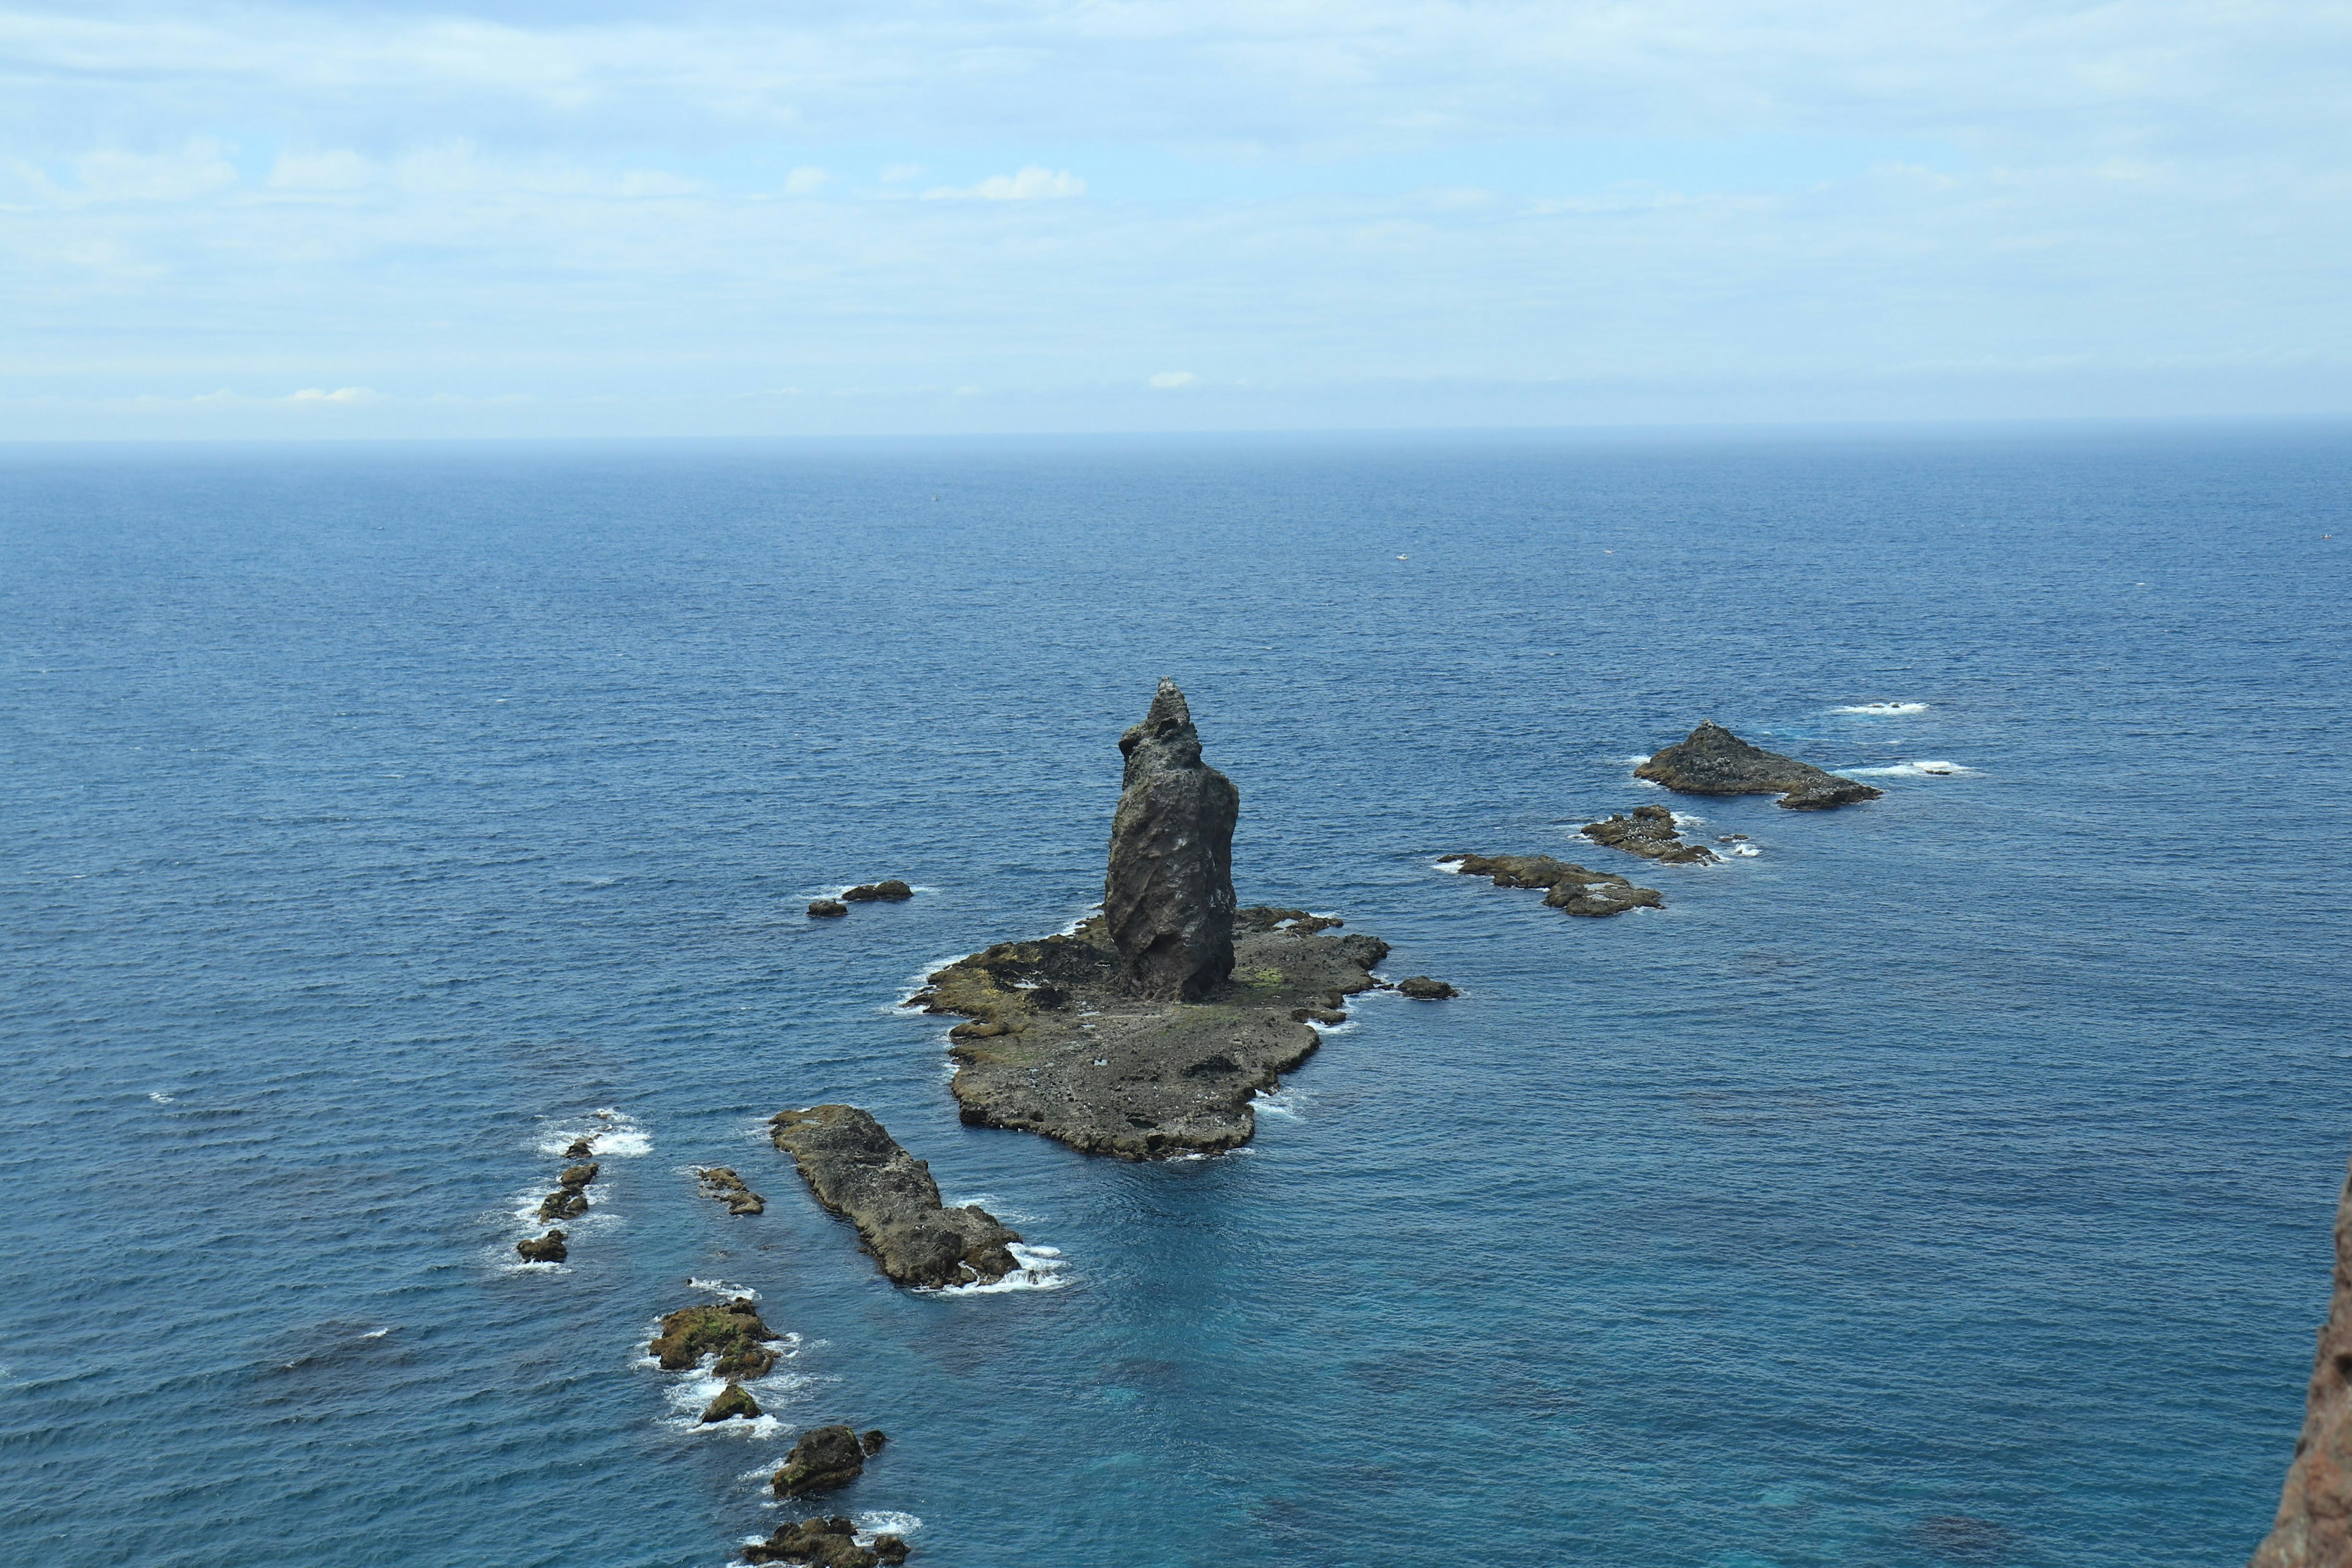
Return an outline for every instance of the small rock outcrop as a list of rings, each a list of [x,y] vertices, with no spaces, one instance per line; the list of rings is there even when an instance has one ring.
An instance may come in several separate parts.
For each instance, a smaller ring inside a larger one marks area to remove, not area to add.
[[[1397,984],[1397,990],[1409,999],[1433,1000],[1453,998],[1460,994],[1457,989],[1449,984],[1423,975],[1410,977]]]
[[[912,887],[903,879],[890,879],[877,883],[859,885],[846,889],[840,897],[845,902],[894,901],[908,900],[914,896]]]
[[[853,1522],[845,1517],[802,1520],[778,1528],[766,1542],[745,1546],[741,1555],[753,1564],[776,1563],[808,1564],[814,1568],[872,1568],[905,1563],[910,1552],[902,1537],[890,1533],[877,1534],[870,1547],[857,1544]]]
[[[807,907],[807,917],[814,919],[824,919],[845,917],[849,912],[846,904],[841,900],[830,899],[820,899],[811,902]]]
[[[903,1287],[932,1288],[997,1280],[1020,1267],[1007,1248],[1022,1238],[979,1206],[945,1207],[926,1163],[912,1158],[870,1114],[859,1108],[835,1104],[782,1112],[771,1120],[772,1138],[777,1148],[792,1155],[812,1193],[827,1211],[849,1218],[887,1277]]]
[[[753,1419],[761,1415],[761,1410],[752,1396],[737,1383],[730,1383],[723,1391],[707,1405],[699,1419],[702,1424],[714,1424],[735,1418]]]
[[[590,1205],[584,1189],[595,1181],[601,1167],[595,1163],[568,1167],[559,1179],[557,1190],[543,1200],[539,1210],[539,1217],[543,1221],[570,1219],[586,1212]]]
[[[670,1313],[662,1320],[660,1333],[648,1347],[664,1370],[683,1371],[695,1367],[705,1354],[717,1354],[716,1374],[735,1379],[761,1377],[773,1368],[780,1356],[767,1345],[782,1338],[766,1327],[751,1298],[737,1298],[726,1303],[692,1307]]]
[[[888,1442],[887,1435],[880,1428],[867,1430],[860,1438],[860,1446],[865,1455],[870,1458],[878,1453]]]
[[[1126,731],[1118,744],[1125,760],[1122,790],[1111,833],[1104,905],[1108,935],[1117,952],[1121,983],[1132,995],[1153,1000],[1198,1000],[1233,973],[1234,896],[1231,875],[1231,845],[1239,808],[1238,790],[1225,775],[1203,763],[1199,736],[1181,690],[1163,678],[1144,721]]]
[[[1703,846],[1684,843],[1678,836],[1672,811],[1660,805],[1642,805],[1628,814],[1621,814],[1584,826],[1580,832],[1600,844],[1668,863],[1713,863],[1721,858]]]
[[[790,1498],[839,1488],[856,1479],[863,1471],[866,1452],[855,1431],[848,1425],[834,1425],[803,1432],[786,1460],[772,1477],[772,1488],[779,1498]]]
[[[572,1141],[564,1152],[564,1158],[571,1160],[583,1160],[589,1158],[593,1152],[593,1139],[584,1136]]]
[[[2249,1568],[2340,1568],[2352,1562],[2352,1174],[2348,1174],[2335,1215],[2332,1289],[2328,1316],[2318,1335],[2316,1352],[2307,1387],[2306,1414],[2285,1479],[2273,1529],[2252,1555]]]
[[[1496,887],[1548,889],[1545,904],[1575,916],[1601,917],[1622,913],[1634,908],[1663,908],[1663,895],[1656,889],[1639,887],[1622,877],[1591,870],[1543,855],[1488,857],[1472,854],[1456,854],[1440,858],[1438,865],[1452,867],[1458,874],[1488,877]]]
[[[1777,794],[1781,807],[1804,810],[1827,809],[1880,797],[1880,790],[1747,742],[1711,721],[1703,721],[1685,740],[1660,751],[1635,768],[1635,775],[1679,792],[1710,795]]]
[[[764,1198],[751,1190],[734,1170],[729,1167],[697,1168],[698,1184],[704,1194],[726,1203],[731,1214],[737,1215],[758,1215],[764,1212]]]
[[[527,1262],[560,1263],[567,1260],[567,1234],[561,1229],[551,1229],[540,1237],[524,1239],[517,1243],[515,1250]]]

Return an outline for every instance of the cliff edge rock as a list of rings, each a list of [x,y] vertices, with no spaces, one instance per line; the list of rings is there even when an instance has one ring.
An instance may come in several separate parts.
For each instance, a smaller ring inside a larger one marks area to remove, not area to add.
[[[2333,1286],[2328,1316],[2320,1332],[2307,1394],[2306,1416],[2296,1442],[2272,1531],[2252,1555],[2249,1568],[2340,1568],[2352,1563],[2352,1173],[2347,1173],[2335,1217]]]

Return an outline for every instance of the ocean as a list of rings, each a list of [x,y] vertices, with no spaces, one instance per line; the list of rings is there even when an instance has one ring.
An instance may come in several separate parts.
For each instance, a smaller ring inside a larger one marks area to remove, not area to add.
[[[710,1568],[799,1512],[848,1512],[941,1568],[1399,1565],[1752,1568],[2237,1564],[2265,1531],[2297,1427],[2352,1127],[2343,742],[2352,632],[2352,430],[2323,426],[791,445],[25,448],[0,451],[0,943],[6,1289],[0,1292],[0,1559],[27,1566]],[[1123,730],[1166,674],[1188,691],[1208,757],[1240,786],[1239,897],[1339,914],[1460,998],[1363,997],[1231,1155],[1139,1166],[957,1121],[940,1019],[897,1006],[944,959],[1067,926],[1098,896]],[[773,1111],[833,1100],[871,1109],[960,1201],[982,1201],[1041,1250],[1029,1288],[926,1297],[894,1289],[762,1137]],[[1703,720],[1885,788],[1883,800],[1826,814],[1664,795],[1630,766]],[[714,1383],[644,1359],[660,1314],[740,1289],[793,1337],[756,1424],[696,1425]],[[1580,921],[1433,865],[1454,851],[1551,853],[1663,889],[1664,909]],[[1655,801],[1758,850],[1715,867],[1655,866],[1577,838],[1589,817]],[[797,1429],[836,1420],[891,1434],[858,1483],[804,1510],[763,1489]],[[563,1267],[524,1268],[511,1251],[572,1135],[595,1129],[604,1171]],[[723,1163],[768,1198],[752,1218],[697,1194],[693,1167]],[[810,899],[887,876],[919,895],[814,921]]]

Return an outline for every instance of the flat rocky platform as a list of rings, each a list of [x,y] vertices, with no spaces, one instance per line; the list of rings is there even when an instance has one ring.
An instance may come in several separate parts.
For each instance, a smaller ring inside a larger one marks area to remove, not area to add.
[[[1098,915],[1069,934],[992,947],[936,973],[915,1000],[931,1012],[967,1017],[950,1032],[951,1054],[960,1066],[951,1086],[966,1122],[1039,1132],[1082,1150],[1134,1160],[1236,1147],[1255,1134],[1252,1099],[1316,1051],[1320,1039],[1307,1020],[1339,1023],[1344,998],[1376,986],[1370,972],[1389,952],[1377,937],[1327,934],[1339,922],[1294,910],[1241,910],[1235,916],[1234,975],[1194,1002],[1141,1000],[1118,988],[1117,952]]]
[[[1546,905],[1576,916],[1604,917],[1636,908],[1661,908],[1664,902],[1659,890],[1637,886],[1623,877],[1598,872],[1544,855],[1488,857],[1473,854],[1456,854],[1440,858],[1438,864],[1451,867],[1461,875],[1487,877],[1496,888],[1547,889]]]
[[[996,1281],[1018,1266],[1008,1248],[1022,1238],[978,1205],[944,1206],[927,1163],[915,1159],[867,1112],[857,1107],[831,1104],[780,1113],[771,1120],[772,1142],[792,1157],[820,1205],[851,1220],[885,1274],[900,1286],[920,1289]]]

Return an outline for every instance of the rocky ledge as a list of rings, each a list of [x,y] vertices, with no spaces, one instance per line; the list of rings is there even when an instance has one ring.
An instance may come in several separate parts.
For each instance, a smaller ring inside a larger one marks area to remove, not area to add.
[[[979,1206],[945,1207],[927,1163],[910,1156],[868,1112],[845,1104],[781,1112],[771,1121],[775,1147],[792,1155],[814,1197],[831,1213],[849,1218],[887,1277],[903,1287],[931,1288],[998,1280],[1019,1266],[1007,1248],[1022,1238]]]
[[[1683,793],[1714,795],[1778,794],[1781,807],[1805,810],[1826,809],[1880,797],[1882,791],[1746,742],[1710,721],[1703,721],[1684,741],[1659,751],[1635,769],[1635,775]]]
[[[698,1167],[697,1173],[699,1187],[705,1194],[727,1204],[731,1214],[738,1215],[759,1215],[764,1212],[764,1198],[752,1191],[733,1169],[729,1167]]]
[[[817,1568],[878,1568],[884,1564],[904,1563],[910,1552],[903,1537],[889,1532],[876,1535],[870,1547],[857,1544],[853,1521],[845,1517],[803,1520],[782,1526],[766,1542],[750,1545],[743,1549],[743,1559],[754,1564],[773,1563],[808,1564]]]
[[[2352,1562],[2352,1176],[2347,1177],[2335,1216],[2332,1291],[2327,1319],[2320,1331],[2307,1391],[2305,1421],[2296,1440],[2273,1528],[2253,1554],[2249,1568],[2332,1568]]]
[[[706,1354],[717,1354],[716,1374],[729,1379],[759,1378],[772,1369],[780,1356],[767,1345],[782,1338],[764,1325],[751,1298],[737,1298],[726,1303],[686,1308],[664,1317],[660,1333],[648,1347],[665,1371],[692,1370]]]
[[[1621,814],[1584,826],[1580,832],[1600,844],[1668,863],[1715,863],[1720,858],[1703,846],[1684,843],[1678,836],[1672,811],[1660,805],[1642,805],[1628,814]]]
[[[1344,998],[1375,986],[1370,972],[1387,954],[1387,944],[1369,936],[1325,934],[1337,921],[1262,907],[1237,912],[1232,941],[1233,967],[1188,1003],[1136,996],[1119,983],[1119,954],[1100,915],[1083,921],[1075,932],[992,947],[935,973],[916,1001],[931,1012],[969,1018],[950,1031],[950,1054],[959,1066],[951,1085],[966,1122],[1038,1132],[1087,1152],[1135,1160],[1235,1147],[1255,1134],[1253,1099],[1316,1051],[1320,1038],[1310,1022],[1342,1022]]]
[[[1601,917],[1618,914],[1634,908],[1663,908],[1663,895],[1656,889],[1639,887],[1622,877],[1594,871],[1543,855],[1486,857],[1474,854],[1457,854],[1440,858],[1438,865],[1452,867],[1458,874],[1488,877],[1497,888],[1549,889],[1544,904],[1576,916]]]

